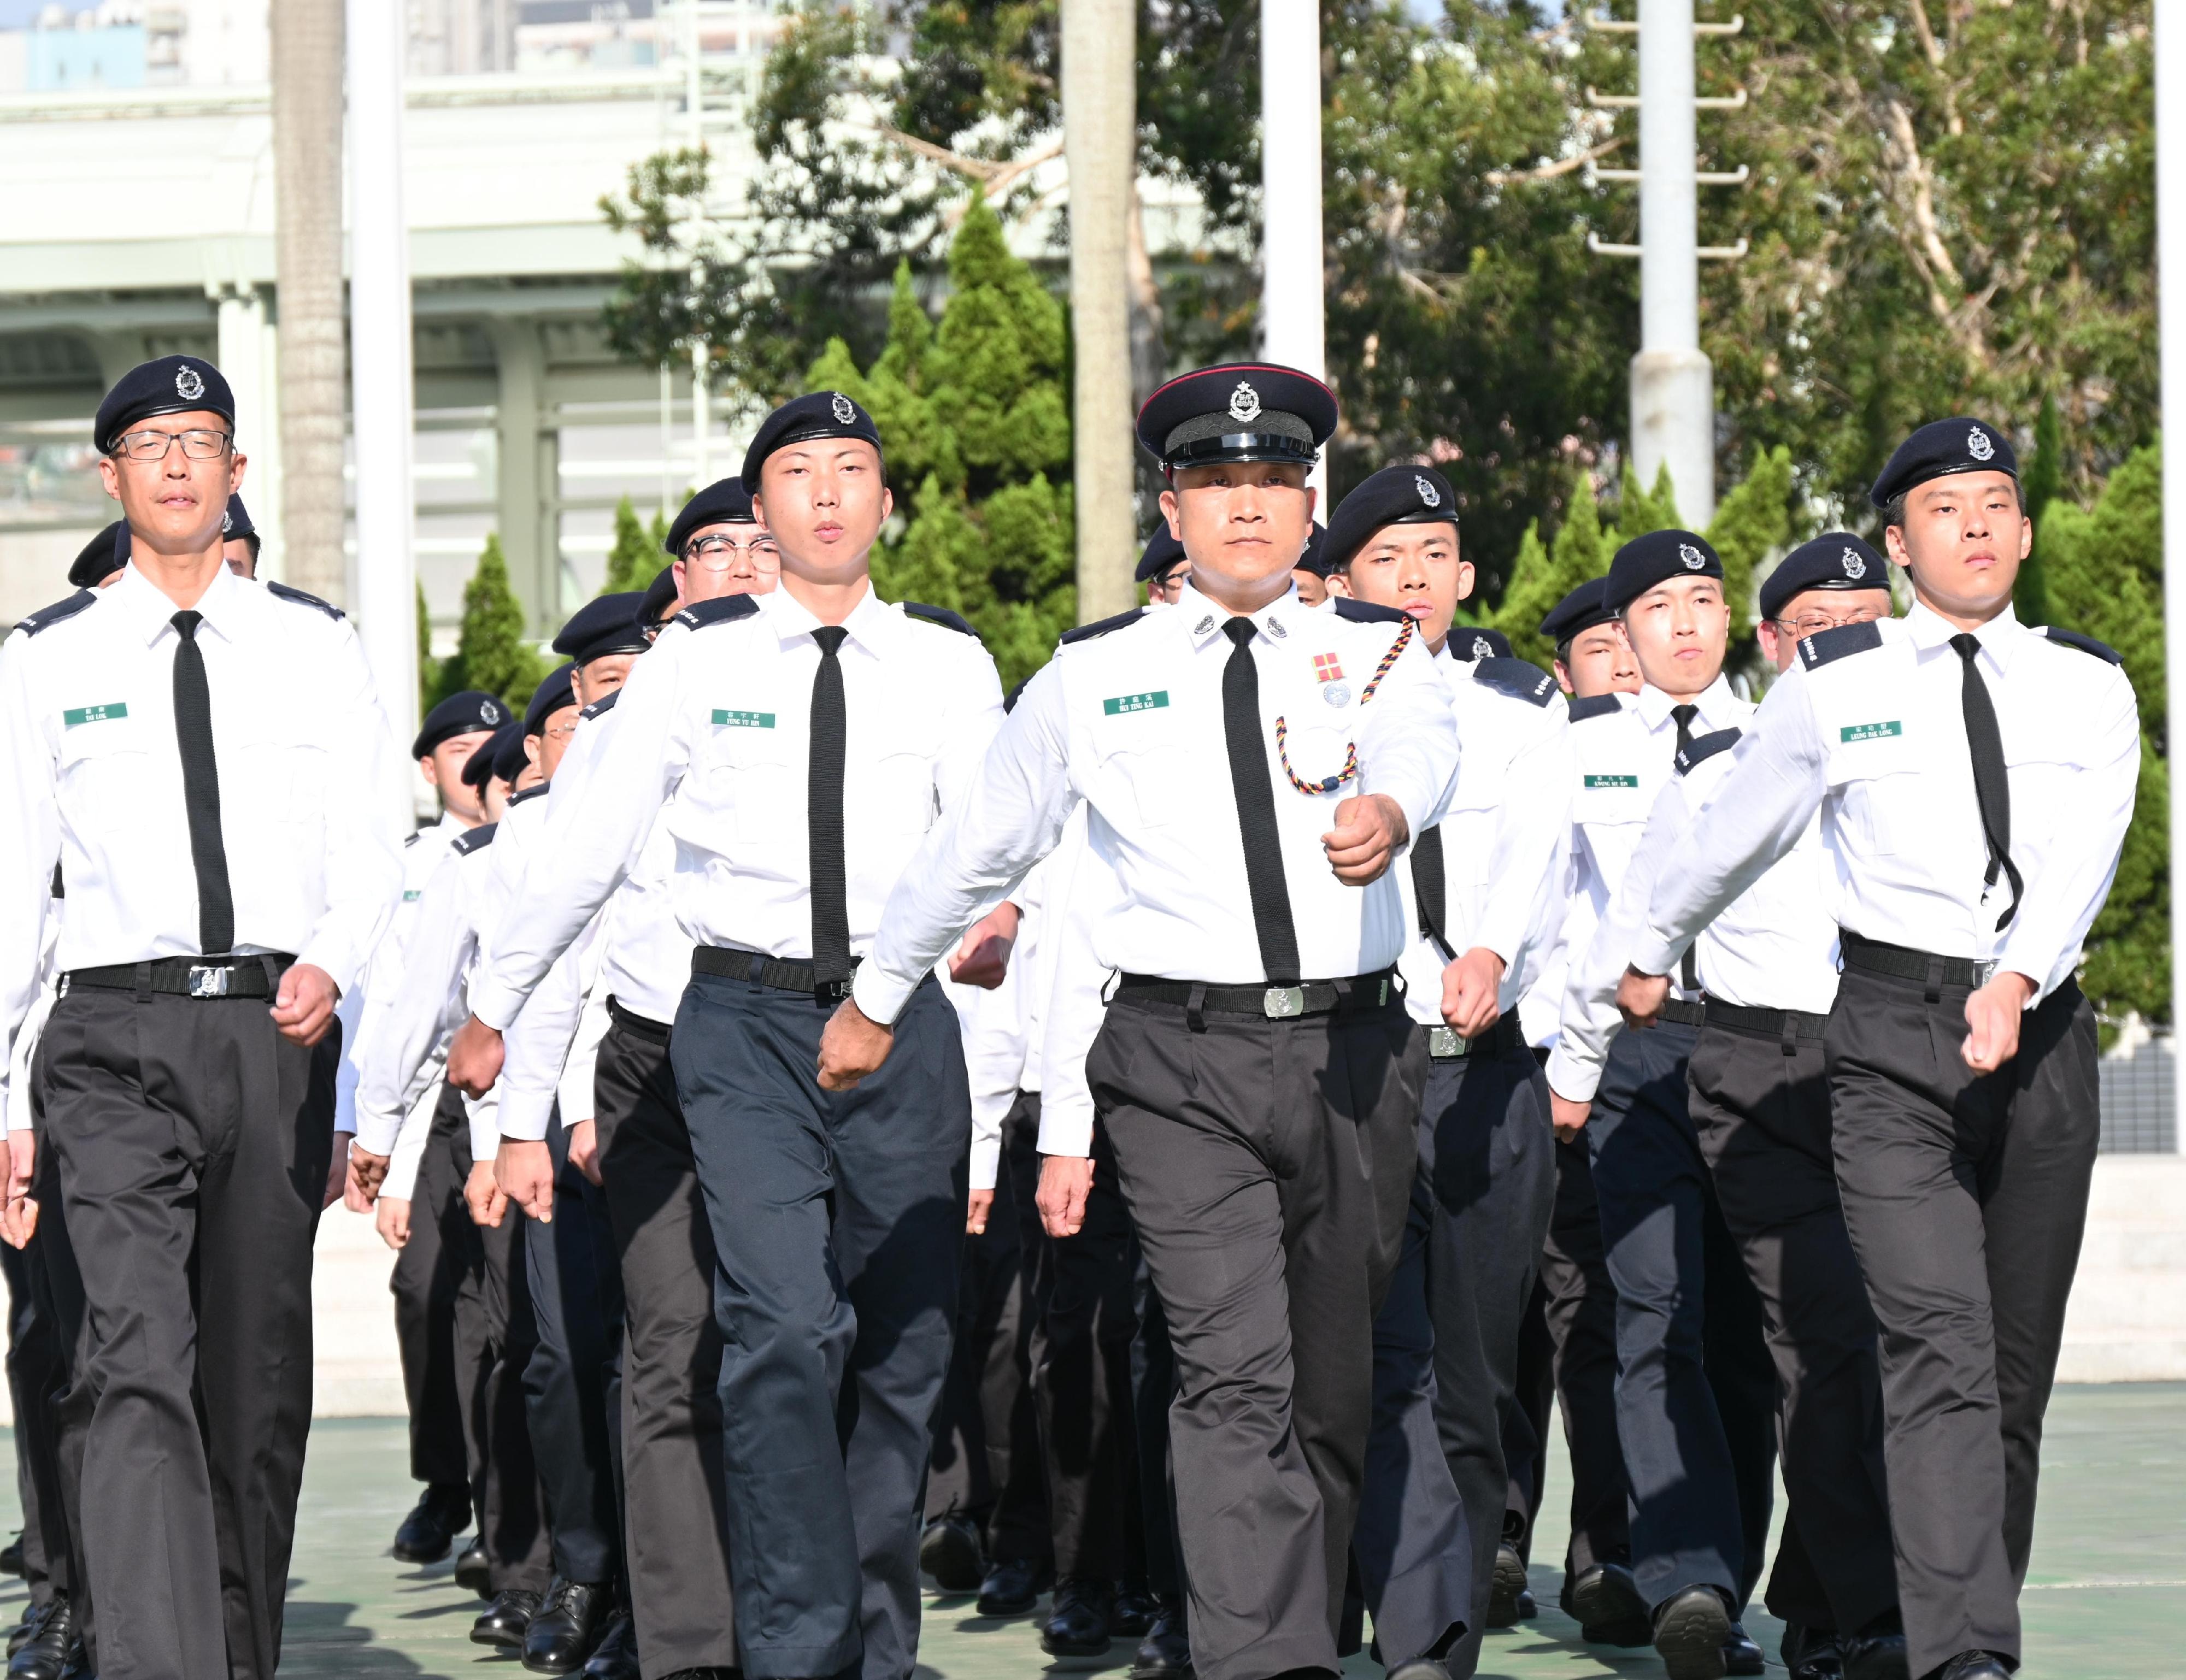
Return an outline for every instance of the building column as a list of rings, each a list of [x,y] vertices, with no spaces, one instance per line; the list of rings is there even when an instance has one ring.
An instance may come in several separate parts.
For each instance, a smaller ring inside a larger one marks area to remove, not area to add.
[[[285,580],[282,481],[282,458],[277,379],[277,334],[269,318],[264,294],[255,286],[223,288],[215,293],[217,314],[217,364],[228,381],[237,405],[235,440],[249,463],[243,495],[261,540],[259,576],[272,580]]]
[[[496,524],[513,585],[524,607],[533,636],[550,635],[560,623],[560,568],[558,531],[550,529],[546,492],[553,482],[554,445],[544,406],[544,356],[535,322],[495,319],[486,324],[496,356],[499,384],[496,416],[497,464]]]

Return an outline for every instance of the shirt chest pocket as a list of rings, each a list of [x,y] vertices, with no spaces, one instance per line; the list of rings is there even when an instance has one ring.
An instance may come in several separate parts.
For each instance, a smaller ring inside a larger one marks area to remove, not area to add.
[[[2004,720],[2001,729],[2015,837],[2045,830],[2069,811],[2075,781],[2082,767],[2080,736],[2067,714],[2049,717],[2023,717]]]
[[[1857,843],[1873,854],[1890,855],[1921,848],[1925,832],[1932,837],[1936,784],[1918,773],[1923,768],[1920,741],[1906,736],[1902,720],[1886,718],[1869,722],[1839,725],[1829,751],[1827,777],[1830,787],[1842,790],[1844,809],[1852,818]]]
[[[845,817],[852,825],[870,825],[875,832],[900,835],[922,835],[931,826],[938,809],[933,753],[927,747],[892,742],[877,757],[860,764],[848,776],[845,792]]]
[[[1583,773],[1573,802],[1573,819],[1582,827],[1610,827],[1645,824],[1650,812],[1636,772],[1606,770]]]
[[[785,822],[802,820],[809,771],[801,735],[792,742],[772,712],[735,705],[710,708],[707,747],[695,791],[696,802],[710,814],[726,820],[737,839],[747,842],[764,841],[781,832]]]
[[[1172,714],[1162,710],[1151,717],[1126,716],[1112,720],[1095,731],[1097,784],[1102,794],[1094,802],[1107,811],[1134,813],[1141,826],[1163,830],[1186,821],[1194,775],[1189,756],[1173,739]]]
[[[98,827],[141,822],[150,792],[153,765],[145,720],[128,714],[126,706],[111,704],[66,710],[57,755],[58,798],[64,815],[73,823]]]
[[[317,821],[325,807],[329,755],[325,748],[295,729],[277,727],[273,720],[259,720],[249,726],[216,736],[216,755],[221,790],[224,826],[262,823],[298,826]]]

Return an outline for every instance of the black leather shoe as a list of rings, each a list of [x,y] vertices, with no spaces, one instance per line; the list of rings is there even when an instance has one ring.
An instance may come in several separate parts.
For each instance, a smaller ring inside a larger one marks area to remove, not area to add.
[[[1985,1650],[1970,1650],[1958,1655],[1948,1660],[1935,1675],[1934,1680],[2009,1680],[2010,1670],[2000,1658]]]
[[[1160,1610],[1159,1600],[1141,1581],[1118,1582],[1108,1620],[1108,1629],[1113,1638],[1136,1640],[1143,1637],[1151,1628]]]
[[[1051,1656],[1080,1658],[1106,1655],[1110,1644],[1109,1617],[1113,1606],[1114,1591],[1110,1582],[1065,1578],[1057,1582],[1050,1616],[1041,1627],[1040,1647]]]
[[[1129,1680],[1191,1680],[1193,1672],[1184,1601],[1180,1596],[1161,1595],[1154,1622],[1137,1648],[1129,1673]]]
[[[1709,1585],[1694,1585],[1673,1593],[1655,1613],[1653,1645],[1662,1659],[1670,1680],[1723,1680],[1726,1673],[1725,1649],[1734,1626],[1722,1593]]]
[[[980,1588],[975,1608],[980,1616],[996,1618],[1015,1618],[1030,1614],[1036,1607],[1040,1593],[1044,1590],[1045,1570],[1040,1565],[1028,1560],[999,1560],[990,1566]]]
[[[25,1574],[26,1568],[24,1554],[22,1533],[19,1530],[14,1540],[4,1546],[0,1546],[0,1572],[20,1577]]]
[[[1724,1673],[1733,1677],[1759,1677],[1765,1673],[1766,1661],[1760,1647],[1746,1632],[1740,1622],[1734,1621],[1723,1648]]]
[[[37,1619],[20,1646],[9,1659],[6,1672],[9,1680],[59,1680],[84,1654],[68,1596],[57,1592],[48,1604],[38,1607]]]
[[[481,1540],[476,1539],[457,1557],[454,1567],[453,1578],[457,1585],[474,1593],[482,1599],[490,1599],[494,1596],[490,1582],[490,1565]]]
[[[17,1623],[9,1631],[7,1642],[7,1656],[12,1657],[42,1623],[48,1611],[48,1604],[26,1599]]]
[[[1449,1670],[1445,1663],[1438,1660],[1421,1657],[1407,1661],[1387,1671],[1384,1680],[1449,1680]]]
[[[1499,1546],[1485,1620],[1488,1629],[1514,1627],[1524,1617],[1520,1601],[1527,1593],[1528,1585],[1526,1567],[1516,1548],[1506,1542]]]
[[[585,1680],[639,1680],[640,1668],[634,1623],[629,1609],[618,1607],[608,1618],[597,1645],[584,1667]]]
[[[399,1560],[420,1565],[437,1562],[447,1556],[454,1537],[468,1526],[471,1514],[468,1490],[462,1488],[429,1487],[398,1527],[392,1547],[393,1555]]]
[[[530,1620],[524,1638],[524,1666],[531,1672],[552,1676],[570,1675],[582,1667],[597,1644],[612,1607],[611,1592],[608,1585],[576,1582],[557,1578],[551,1585],[544,1605]]]
[[[1596,1564],[1581,1573],[1566,1589],[1563,1608],[1581,1624],[1582,1637],[1588,1641],[1631,1648],[1650,1644],[1654,1632],[1648,1606],[1630,1571],[1620,1564]]]
[[[964,1517],[951,1513],[927,1524],[922,1537],[919,1555],[920,1570],[932,1577],[942,1592],[961,1594],[980,1591],[985,1566],[978,1528]]]
[[[1910,1680],[1906,1637],[1897,1631],[1858,1637],[1843,1642],[1841,1663],[1843,1680]]]
[[[486,1610],[474,1622],[469,1637],[473,1643],[507,1649],[521,1649],[530,1622],[541,1606],[541,1594],[530,1589],[509,1588],[495,1596]]]
[[[1808,1628],[1796,1624],[1787,1624],[1780,1652],[1791,1680],[1843,1680],[1844,1644],[1834,1631]]]

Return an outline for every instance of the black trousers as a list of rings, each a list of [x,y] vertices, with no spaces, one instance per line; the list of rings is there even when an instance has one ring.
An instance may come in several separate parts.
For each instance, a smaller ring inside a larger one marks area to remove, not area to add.
[[[1051,1553],[1046,1484],[1032,1377],[1040,1304],[1034,1283],[1042,1237],[1031,1198],[1036,1188],[1038,1093],[1019,1091],[1003,1123],[999,1170],[985,1231],[964,1238],[961,1285],[950,1364],[933,1426],[933,1448],[924,1505],[928,1522],[954,1514],[978,1526],[990,1560],[1045,1562]]]
[[[2077,1265],[2099,1128],[2096,1026],[2088,1004],[2070,982],[2022,1017],[2019,1055],[1997,1073],[1977,1077],[1962,1061],[1966,988],[1903,980],[1847,967],[1825,1039],[1838,1179],[1847,1224],[1880,1328],[1886,1459],[1909,1666],[1917,1676],[1969,1648],[2019,1655],[2018,1597],[2031,1548],[2043,1417],[2054,1377],[2067,1296]]]
[[[687,1669],[737,1666],[719,1388],[722,1343],[714,1312],[715,1248],[669,1055],[669,1030],[619,1011],[598,1050],[595,1084],[599,1155],[625,1296],[621,1420],[629,1589],[643,1674],[650,1680]]]
[[[724,1338],[720,1396],[737,1628],[744,1673],[759,1680],[859,1672],[867,1680],[907,1680],[915,1665],[921,1608],[916,1559],[932,1418],[948,1368],[967,1190],[970,1103],[958,1019],[936,982],[922,984],[895,1024],[894,1052],[878,1072],[847,1093],[823,1092],[815,1078],[819,1037],[830,1012],[810,996],[700,975],[685,990],[670,1052],[719,1261],[715,1298]]]
[[[57,1586],[64,1592],[70,1579],[65,1525],[60,1505],[58,1439],[53,1420],[53,1398],[66,1382],[67,1361],[51,1307],[41,1305],[35,1236],[31,1246],[21,1251],[0,1244],[0,1273],[4,1273],[8,1295],[7,1376],[13,1411],[25,1579],[34,1604],[49,1601]]]
[[[1802,1545],[1780,1548],[1767,1593],[1768,1608],[1782,1620],[1814,1628],[1857,1632],[1897,1606],[1897,1596],[1883,1453],[1882,1403],[1875,1323],[1840,1204],[1833,1152],[1830,1100],[1820,1039],[1768,1035],[1712,1022],[1701,1030],[1690,1064],[1690,1109],[1725,1220],[1760,1297],[1779,1387],[1778,1429],[1789,1516]],[[1802,1557],[1813,1571],[1810,1591],[1789,1565]]]
[[[339,1028],[311,1050],[278,1037],[262,1000],[204,1000],[76,988],[56,1004],[45,1034],[45,1146],[53,1150],[88,1312],[89,1362],[81,1378],[91,1407],[82,1461],[81,1528],[98,1615],[97,1667],[116,1680],[271,1677],[276,1667],[311,1399],[312,1245],[329,1165]]]
[[[50,1327],[53,1340],[52,1364],[29,1414],[18,1414],[17,1431],[40,1437],[32,1448],[32,1475],[44,1474],[35,1517],[52,1591],[67,1591],[77,1625],[87,1643],[94,1638],[96,1613],[82,1543],[81,1501],[84,1449],[94,1408],[89,1386],[78,1379],[90,1364],[90,1320],[81,1278],[68,1231],[55,1151],[42,1143],[38,1149],[31,1193],[40,1207],[36,1232],[24,1253],[39,1317]],[[43,1070],[45,1050],[42,1041],[31,1062],[30,1100],[36,1129],[44,1130]]]
[[[1641,1593],[1656,1606],[1696,1583],[1721,1588],[1738,1613],[1757,1584],[1764,1560],[1773,1494],[1775,1389],[1758,1299],[1723,1219],[1688,1106],[1687,1062],[1696,1036],[1694,1028],[1666,1022],[1613,1039],[1587,1129],[1608,1268],[1617,1287],[1617,1421],[1631,1491],[1634,1571]]]
[[[426,1196],[423,1162],[412,1196],[409,1239],[396,1256],[390,1280],[407,1408],[412,1477],[437,1491],[468,1490],[471,1477],[462,1397],[468,1386],[456,1361],[455,1299],[463,1267],[459,1235],[451,1246],[450,1230],[469,1224],[458,1184],[451,1198],[445,1194],[445,1175],[435,1178],[444,1192],[436,1201]],[[440,1123],[446,1097],[436,1106],[426,1151],[446,1150],[451,1132]]]
[[[1180,1378],[1169,1425],[1195,1666],[1202,1680],[1257,1680],[1297,1667],[1336,1670],[1336,1639],[1372,1412],[1372,1324],[1396,1265],[1417,1160],[1416,1130],[1427,1058],[1398,999],[1349,1013],[1286,1020],[1208,1014],[1196,1028],[1185,1009],[1121,995],[1111,1004],[1086,1071],[1114,1150],[1122,1189],[1163,1306]]]

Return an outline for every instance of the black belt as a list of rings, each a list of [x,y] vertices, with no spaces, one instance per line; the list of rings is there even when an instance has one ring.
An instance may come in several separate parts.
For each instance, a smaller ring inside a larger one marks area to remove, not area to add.
[[[1795,1011],[1735,1005],[1712,998],[1707,1004],[1707,1025],[1779,1041],[1785,1056],[1794,1056],[1800,1040],[1818,1042],[1824,1039],[1829,1019],[1828,1016]]]
[[[1436,1061],[1514,1054],[1522,1047],[1522,1032],[1514,1011],[1501,1015],[1487,1032],[1467,1039],[1445,1024],[1421,1028],[1427,1036],[1429,1056]]]
[[[1400,994],[1393,968],[1341,979],[1306,982],[1294,986],[1209,984],[1125,973],[1120,976],[1113,995],[1183,1006],[1191,1016],[1210,1013],[1263,1017],[1274,1020],[1292,1019],[1382,1007]]]
[[[1994,976],[1996,961],[1943,956],[1869,938],[1846,929],[1841,931],[1840,941],[1844,966],[1896,977],[1926,983],[1931,989],[1941,985],[1978,988]]]
[[[821,983],[816,980],[816,963],[810,960],[780,960],[743,950],[700,945],[694,949],[692,967],[694,974],[752,982],[765,988],[810,995],[819,1003],[838,1004],[850,994],[851,977]],[[860,960],[853,958],[854,973]]]
[[[1663,1022],[1696,1027],[1703,1025],[1709,1018],[1709,1006],[1703,1001],[1690,1001],[1672,998],[1666,998],[1658,1010],[1658,1019]]]
[[[625,1029],[655,1043],[664,1045],[670,1041],[671,1027],[626,1008],[612,994],[607,999],[607,1010],[612,1020]]]
[[[280,974],[296,960],[290,954],[273,954],[217,957],[180,956],[135,964],[114,965],[69,971],[64,977],[66,990],[82,988],[206,999],[268,999],[277,994]]]

